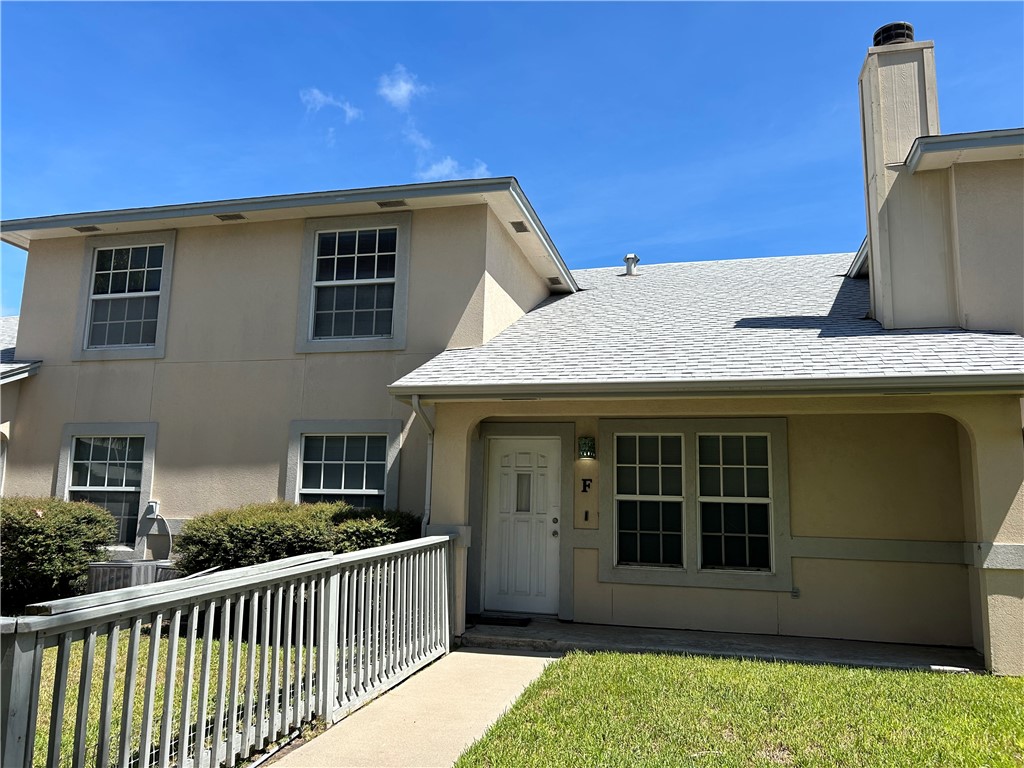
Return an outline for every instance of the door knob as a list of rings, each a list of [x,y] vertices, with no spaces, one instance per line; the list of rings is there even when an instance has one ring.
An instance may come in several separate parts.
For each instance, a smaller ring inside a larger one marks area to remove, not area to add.
[[[557,530],[553,530],[555,531],[552,531],[552,536],[557,538],[559,536],[559,532]]]

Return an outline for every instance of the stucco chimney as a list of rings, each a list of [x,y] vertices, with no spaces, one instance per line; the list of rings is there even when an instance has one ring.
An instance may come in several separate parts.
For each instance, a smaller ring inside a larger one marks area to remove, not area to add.
[[[636,266],[640,259],[635,253],[630,253],[623,258],[626,265],[626,276],[636,276]]]
[[[921,205],[919,188],[903,183],[904,162],[916,138],[940,133],[933,41],[914,42],[912,24],[897,22],[880,27],[875,33],[859,78],[872,310],[872,315],[886,328],[902,327],[893,297],[894,281],[911,272],[919,282],[913,301],[904,300],[903,307],[915,303],[913,325],[932,326],[949,324],[946,266],[935,264],[933,269],[921,263],[928,258],[925,252],[944,251],[929,241],[935,232],[920,233],[926,222],[914,222],[914,205]],[[894,259],[902,262],[894,269]]]

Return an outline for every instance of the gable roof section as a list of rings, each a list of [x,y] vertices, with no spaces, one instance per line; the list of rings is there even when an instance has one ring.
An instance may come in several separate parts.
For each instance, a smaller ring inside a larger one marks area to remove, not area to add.
[[[518,182],[513,176],[487,179],[461,180],[225,200],[184,204],[57,215],[0,221],[0,240],[27,250],[32,240],[93,234],[113,234],[204,226],[235,226],[246,221],[269,221],[300,218],[357,215],[390,211],[481,204],[489,205],[540,276],[548,281],[554,294],[578,290],[575,281]],[[220,216],[239,216],[243,219],[223,221]],[[559,283],[552,283],[551,278],[559,278]]]
[[[628,278],[619,267],[575,271],[581,292],[547,301],[481,347],[448,350],[394,383],[389,390],[400,398],[416,394],[430,399],[634,396],[653,394],[705,395],[834,392],[1024,391],[1024,338],[1012,334],[972,332],[954,328],[887,331],[866,316],[869,308],[868,281],[846,278],[853,253],[760,259],[647,265]]]
[[[0,382],[7,383],[36,373],[40,365],[40,361],[16,361],[16,344],[19,322],[19,316],[0,317]]]

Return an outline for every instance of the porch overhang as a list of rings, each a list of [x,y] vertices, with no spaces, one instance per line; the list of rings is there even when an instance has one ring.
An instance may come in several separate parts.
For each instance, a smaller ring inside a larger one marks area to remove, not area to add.
[[[891,395],[897,396],[949,394],[1024,394],[1024,372],[1008,372],[999,374],[893,377],[853,377],[719,380],[715,381],[634,381],[504,383],[459,385],[390,385],[389,394],[407,404],[416,394],[425,402],[452,401],[607,399],[630,399],[653,395],[665,398],[780,397]]]

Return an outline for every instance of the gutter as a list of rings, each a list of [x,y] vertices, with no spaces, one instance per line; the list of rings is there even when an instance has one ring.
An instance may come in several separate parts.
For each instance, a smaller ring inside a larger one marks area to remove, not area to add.
[[[417,417],[422,420],[427,431],[426,467],[425,493],[424,508],[421,524],[421,536],[425,537],[431,514],[432,474],[432,470],[434,447],[434,427],[421,406],[419,394],[413,394],[411,400],[411,406]]]
[[[948,167],[954,163],[994,160],[1014,160],[1024,158],[1024,128],[1014,128],[966,133],[919,137],[915,139],[904,163],[911,174],[921,170],[935,170]],[[922,163],[927,164],[922,169]]]
[[[519,185],[517,180],[513,178],[509,188],[509,193],[515,201],[521,212],[533,230],[539,237],[549,257],[555,264],[564,283],[571,288],[572,292],[576,292],[580,290],[578,285],[559,254],[546,230]]]
[[[847,278],[857,279],[869,277],[868,266],[868,238],[865,236],[846,274]]]
[[[41,365],[41,361],[35,361],[21,364],[20,367],[7,369],[0,376],[0,384],[7,384],[37,374]],[[13,365],[20,365],[16,363]]]
[[[413,199],[448,196],[480,194],[510,190],[515,182],[514,177],[501,177],[490,179],[449,181],[282,195],[240,198],[203,202],[86,212],[7,220],[0,222],[0,231],[5,232],[146,221],[157,219],[181,218],[228,213],[240,213],[267,210],[296,208],[345,203],[374,202],[394,197]]]
[[[578,399],[608,398],[613,399],[635,399],[640,395],[655,395],[668,397],[739,397],[857,395],[1002,394],[1024,394],[1024,372],[1004,372],[992,374],[885,377],[797,378],[784,380],[772,379],[741,379],[685,382],[671,381],[628,382],[534,383],[484,385],[392,385],[387,389],[391,395],[405,402],[410,398],[427,398],[432,401],[447,400],[503,400]]]

